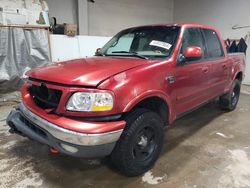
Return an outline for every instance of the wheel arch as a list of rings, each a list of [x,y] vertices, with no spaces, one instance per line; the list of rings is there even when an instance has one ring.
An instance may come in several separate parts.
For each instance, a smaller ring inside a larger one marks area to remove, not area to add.
[[[242,82],[243,78],[243,73],[244,72],[240,71],[236,73],[234,80],[237,79],[241,82]]]
[[[148,109],[156,113],[161,117],[164,122],[165,123],[169,124],[171,121],[171,117],[172,111],[168,97],[158,92],[154,92],[156,93],[149,93],[141,95],[132,100],[129,104],[125,107],[124,112],[128,112],[136,108],[143,108]]]

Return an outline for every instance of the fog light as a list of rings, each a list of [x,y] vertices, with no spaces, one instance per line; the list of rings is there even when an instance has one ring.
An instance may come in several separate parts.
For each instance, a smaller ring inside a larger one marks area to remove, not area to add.
[[[60,144],[62,148],[69,152],[74,153],[78,152],[78,149],[72,146],[71,146],[64,144]]]

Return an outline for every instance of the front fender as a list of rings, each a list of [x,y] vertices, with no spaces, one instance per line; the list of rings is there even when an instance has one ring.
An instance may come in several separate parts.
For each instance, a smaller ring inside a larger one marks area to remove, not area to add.
[[[169,105],[170,101],[167,96],[166,96],[164,92],[156,90],[151,90],[144,92],[137,96],[128,103],[123,110],[123,112],[127,112],[129,111],[140,102],[148,98],[153,97],[158,97],[164,100],[169,107]]]
[[[169,117],[168,121],[171,122],[174,120],[173,113],[174,115],[171,102],[170,97],[166,95],[163,91],[157,90],[150,90],[148,91],[144,92],[137,96],[128,103],[123,110],[123,112],[128,112],[133,109],[136,105],[142,101],[151,97],[158,97],[162,99],[166,104],[168,108],[168,117]]]

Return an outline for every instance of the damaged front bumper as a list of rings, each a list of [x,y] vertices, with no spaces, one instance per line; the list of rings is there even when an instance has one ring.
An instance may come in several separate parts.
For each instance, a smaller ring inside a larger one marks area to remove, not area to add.
[[[72,156],[90,158],[101,157],[109,155],[112,151],[114,147],[116,142],[120,137],[122,133],[123,129],[105,133],[92,134],[79,132],[74,131],[63,128],[48,121],[42,118],[31,111],[22,103],[21,103],[16,110],[12,110],[7,119],[7,124],[11,127],[11,131],[28,137],[39,142],[47,145],[54,148],[60,152]],[[94,124],[93,122],[89,122],[89,124]],[[108,121],[106,127],[109,123]]]

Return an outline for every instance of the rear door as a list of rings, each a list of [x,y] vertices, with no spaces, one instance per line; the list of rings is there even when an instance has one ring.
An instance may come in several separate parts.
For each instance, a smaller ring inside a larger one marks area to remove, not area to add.
[[[211,68],[211,73],[209,79],[209,84],[210,88],[208,91],[210,94],[210,98],[216,97],[217,95],[222,94],[227,84],[227,80],[229,77],[229,66],[230,66],[224,53],[221,43],[217,34],[215,31],[208,29],[202,29],[202,32],[205,40],[206,46],[205,56],[206,60],[210,62],[212,67]]]
[[[211,66],[210,62],[207,62],[203,56],[200,60],[186,62],[183,64],[177,63],[175,75],[176,79],[175,87],[176,95],[176,111],[177,115],[179,115],[190,110],[203,103],[208,99],[208,91],[207,93],[208,85],[208,79],[210,76]],[[197,46],[202,48],[203,52],[205,51],[205,42],[200,29],[198,28],[186,28],[184,34],[180,51],[179,55],[183,55],[186,48],[192,46]]]

